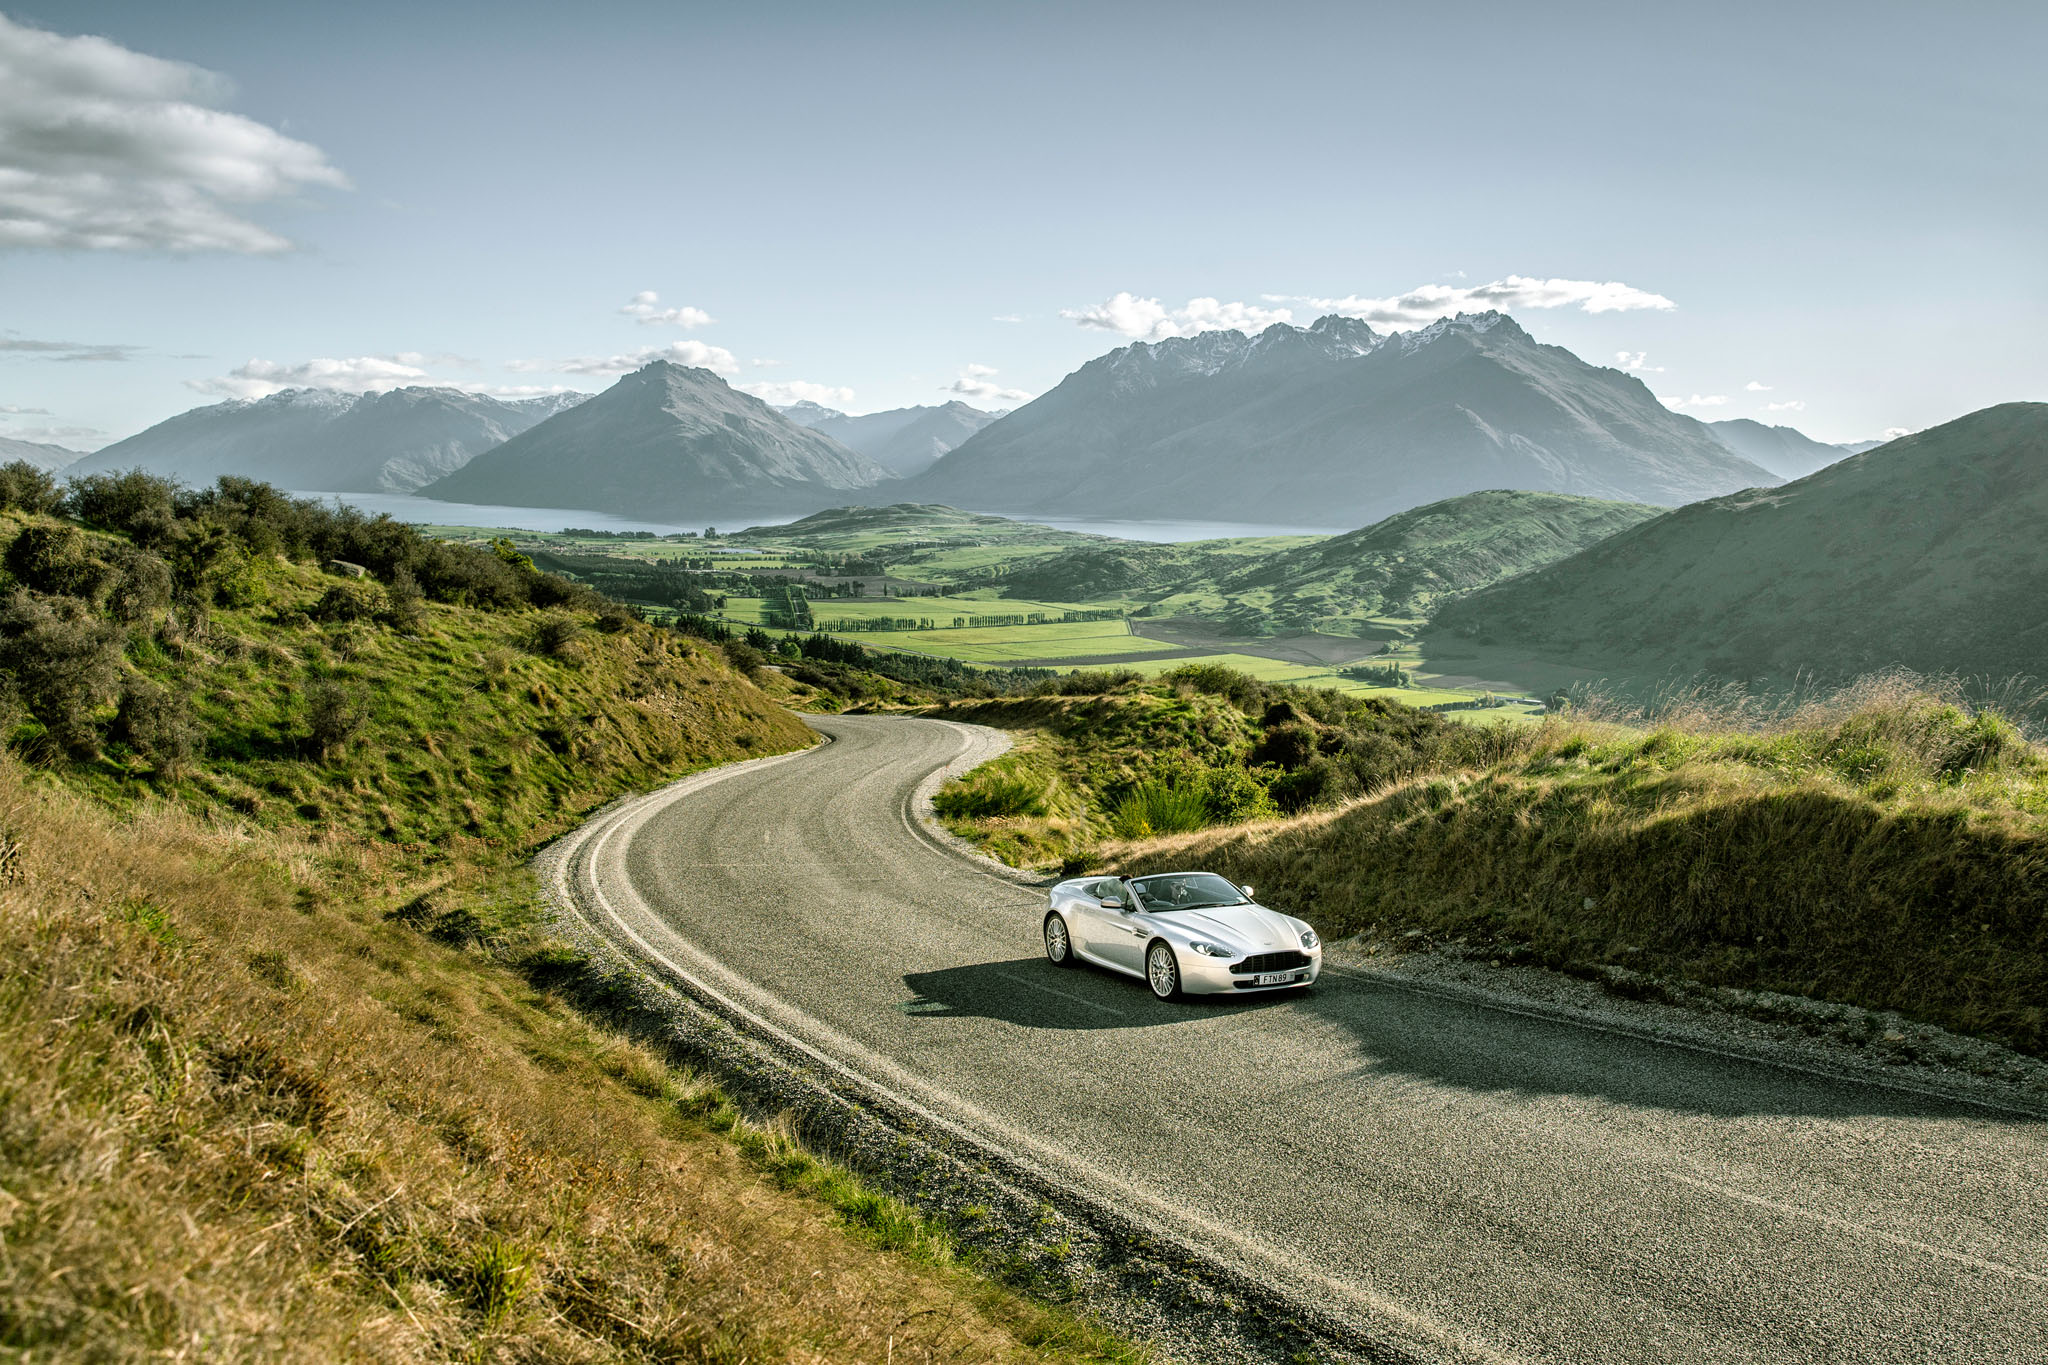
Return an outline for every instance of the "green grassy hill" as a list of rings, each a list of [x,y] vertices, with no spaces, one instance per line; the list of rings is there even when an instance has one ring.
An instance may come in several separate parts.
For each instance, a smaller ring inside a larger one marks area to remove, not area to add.
[[[812,733],[731,663],[743,653],[648,626],[584,587],[538,571],[509,545],[460,546],[238,480],[195,494],[144,476],[94,476],[59,492],[31,467],[0,468],[0,1024],[0,1348],[23,1359],[764,1361],[904,1358],[1024,1362],[1131,1358],[1123,1345],[966,1270],[952,1232],[745,1118],[714,1084],[675,1068],[633,1025],[619,982],[552,934],[525,863],[538,845],[617,797],[712,763],[801,748]]]
[[[1691,504],[1552,565],[1451,603],[1435,619],[1439,628],[1489,644],[1510,645],[1637,680],[1702,672],[1738,680],[1784,680],[1800,674],[1844,678],[1892,666],[1993,679],[2048,676],[2048,538],[2048,404],[2016,403],[1993,407],[1840,462],[1794,483]]]
[[[1221,598],[1226,616],[1295,625],[1377,617],[1410,618],[1422,616],[1443,600],[1547,565],[1659,515],[1662,508],[1539,492],[1484,491],[1425,505],[1350,533],[1238,563],[1219,563],[1204,579],[1181,581],[1154,611],[1168,615],[1178,602]]]

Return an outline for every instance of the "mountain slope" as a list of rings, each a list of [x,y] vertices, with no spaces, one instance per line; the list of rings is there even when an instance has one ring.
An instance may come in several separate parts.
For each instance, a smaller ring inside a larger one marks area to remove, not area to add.
[[[251,401],[235,400],[188,411],[80,460],[73,473],[139,469],[198,485],[209,484],[224,474],[251,477],[289,488],[325,491],[407,493],[464,465],[468,460],[586,398],[575,392],[513,401],[445,388],[414,387],[361,395],[298,389]]]
[[[985,510],[1360,525],[1429,502],[1489,488],[1517,488],[1668,505],[1778,480],[1725,448],[1698,423],[1669,412],[1637,379],[1587,364],[1562,348],[1539,345],[1508,317],[1489,313],[1442,320],[1414,333],[1382,338],[1360,321],[1331,316],[1306,329],[1277,324],[1252,337],[1228,330],[1127,347],[1089,362],[1048,393],[974,436],[913,481],[903,495]]]
[[[48,473],[63,469],[86,457],[84,453],[59,446],[0,437],[0,463],[25,461]]]
[[[936,406],[915,406],[862,415],[847,415],[808,401],[778,410],[799,424],[821,432],[871,459],[897,477],[910,477],[930,467],[935,461],[1002,416],[955,401]]]
[[[2048,548],[2039,531],[2048,518],[2048,403],[2015,403],[1994,407],[1858,455],[1779,489],[1752,491],[1686,506],[1561,562],[1449,604],[1436,617],[1439,627],[1480,640],[1522,646],[1551,658],[1637,676],[1709,672],[1727,677],[1846,676],[1891,666],[2001,678],[2048,673]]]
[[[479,456],[454,473],[420,490],[423,495],[449,501],[587,509],[646,519],[729,518],[810,509],[846,500],[843,493],[882,484],[890,478],[879,466],[828,437],[788,420],[766,403],[732,388],[710,371],[658,361],[622,378],[608,390]]]
[[[1704,424],[1715,439],[1731,451],[1783,479],[1802,478],[1844,458],[1848,452],[1844,447],[1818,442],[1791,427],[1767,425],[1752,419],[1741,418]]]

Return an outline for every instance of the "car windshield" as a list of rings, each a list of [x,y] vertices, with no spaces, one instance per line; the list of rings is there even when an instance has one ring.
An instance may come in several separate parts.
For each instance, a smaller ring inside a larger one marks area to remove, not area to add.
[[[1132,885],[1138,892],[1145,908],[1156,912],[1213,908],[1249,903],[1240,889],[1222,877],[1205,873],[1186,873],[1155,876],[1134,880]]]

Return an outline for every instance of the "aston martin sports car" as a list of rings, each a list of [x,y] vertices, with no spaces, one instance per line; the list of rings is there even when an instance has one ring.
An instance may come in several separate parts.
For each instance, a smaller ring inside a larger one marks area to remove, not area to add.
[[[1054,965],[1069,968],[1085,961],[1145,980],[1157,998],[1170,1001],[1184,994],[1248,994],[1306,987],[1319,977],[1322,956],[1319,938],[1308,923],[1255,903],[1251,890],[1208,872],[1190,871],[1138,877],[1087,877],[1062,881],[1051,888],[1042,927],[1046,956]]]

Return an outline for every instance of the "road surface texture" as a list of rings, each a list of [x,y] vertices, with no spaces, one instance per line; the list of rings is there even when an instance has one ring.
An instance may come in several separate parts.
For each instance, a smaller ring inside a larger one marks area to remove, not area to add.
[[[1539,1362],[2046,1362],[2048,1351],[2048,1121],[1450,999],[1335,969],[1311,992],[1284,998],[1159,1004],[1136,979],[1052,968],[1038,950],[1044,896],[947,848],[913,819],[914,796],[937,770],[994,752],[975,727],[890,717],[817,717],[829,744],[693,779],[593,820],[569,847],[584,914],[640,956],[834,1064],[879,1094],[900,1097],[1091,1198],[1102,1200],[1426,1359]]]

